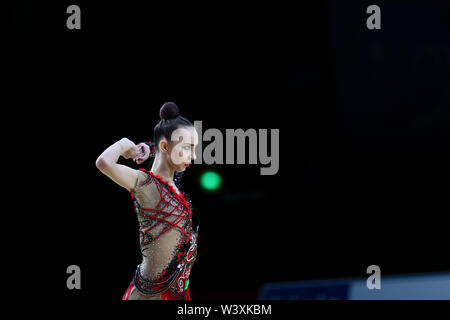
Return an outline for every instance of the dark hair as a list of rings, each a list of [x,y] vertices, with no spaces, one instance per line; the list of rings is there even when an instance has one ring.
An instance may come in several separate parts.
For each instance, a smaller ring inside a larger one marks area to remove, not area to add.
[[[189,120],[180,115],[178,106],[172,102],[166,102],[160,109],[160,120],[157,124],[154,129],[154,143],[157,151],[159,147],[159,142],[164,138],[170,141],[173,131],[181,127],[186,126],[191,127],[194,125]]]

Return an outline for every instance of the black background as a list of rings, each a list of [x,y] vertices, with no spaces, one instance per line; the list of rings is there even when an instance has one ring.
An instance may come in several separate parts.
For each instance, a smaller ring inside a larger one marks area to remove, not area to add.
[[[280,169],[275,176],[260,176],[260,165],[194,165],[187,170],[182,184],[201,211],[199,255],[191,275],[190,285],[192,298],[256,298],[258,287],[265,282],[364,276],[368,265],[379,265],[383,274],[394,274],[450,270],[446,217],[449,213],[450,79],[450,7],[444,2],[378,1],[382,14],[382,30],[366,29],[366,8],[374,2],[316,2],[298,5],[268,4],[231,4],[145,5],[141,3],[101,1],[47,2],[17,1],[3,4],[8,18],[2,22],[6,108],[17,125],[7,135],[26,145],[26,153],[19,153],[20,172],[24,175],[14,193],[21,209],[17,231],[27,270],[32,270],[57,297],[120,300],[139,261],[137,224],[130,195],[101,174],[94,165],[99,154],[111,144],[125,136],[136,142],[150,140],[160,107],[165,101],[174,101],[189,120],[203,120],[203,128],[280,129]],[[211,167],[224,175],[224,185],[217,193],[206,193],[199,188],[198,176]],[[73,263],[82,269],[82,291],[66,290],[66,268]],[[82,30],[66,30],[67,5],[78,4],[82,12]],[[137,168],[132,162],[120,161]]]

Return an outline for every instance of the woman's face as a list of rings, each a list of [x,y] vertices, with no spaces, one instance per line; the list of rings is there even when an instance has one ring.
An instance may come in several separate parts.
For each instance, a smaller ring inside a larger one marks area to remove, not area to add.
[[[169,164],[177,171],[184,171],[189,165],[192,161],[196,159],[195,154],[195,148],[198,143],[198,135],[194,127],[181,127],[173,131],[170,144],[169,142],[167,149],[169,157],[168,158]]]

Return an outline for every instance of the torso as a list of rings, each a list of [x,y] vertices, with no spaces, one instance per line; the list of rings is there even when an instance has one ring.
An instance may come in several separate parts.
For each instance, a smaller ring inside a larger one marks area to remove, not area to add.
[[[142,256],[142,262],[140,266],[142,277],[151,281],[159,281],[173,274],[179,265],[184,262],[184,266],[168,290],[176,296],[183,296],[193,263],[194,264],[197,252],[197,233],[192,228],[192,217],[190,204],[173,183],[169,184],[157,176],[150,172],[143,170],[139,172],[138,185],[132,191],[132,195],[135,199],[139,224],[140,245]],[[162,294],[150,295],[141,293],[134,289],[133,295],[148,299],[160,299]]]

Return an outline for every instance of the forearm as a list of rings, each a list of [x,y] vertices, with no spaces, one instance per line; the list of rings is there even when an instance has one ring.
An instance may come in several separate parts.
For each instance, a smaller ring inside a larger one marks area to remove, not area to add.
[[[137,179],[137,171],[124,165],[116,163],[121,155],[127,158],[135,157],[135,144],[127,138],[123,138],[109,147],[100,155],[96,161],[96,165],[99,170],[118,184],[128,190],[135,187]]]
[[[97,167],[108,166],[116,164],[121,155],[126,151],[125,146],[131,142],[126,138],[124,138],[116,142],[106,149],[98,158],[96,162],[97,166]]]

